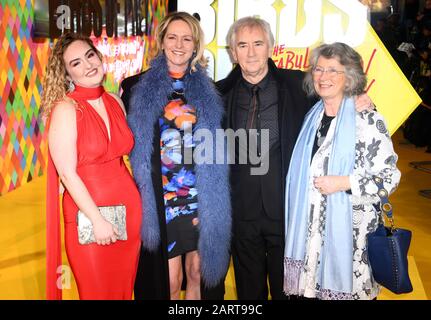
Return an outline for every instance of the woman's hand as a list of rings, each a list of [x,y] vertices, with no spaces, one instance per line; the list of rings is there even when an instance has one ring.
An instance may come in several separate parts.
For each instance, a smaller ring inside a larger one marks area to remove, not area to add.
[[[314,185],[317,190],[321,193],[325,195],[328,195],[336,192],[349,190],[350,188],[350,184],[349,177],[347,176],[322,176],[318,177],[314,177]]]
[[[117,238],[119,234],[117,228],[107,221],[101,216],[94,222],[93,223],[93,227],[95,239],[98,245],[108,245],[117,241]]]
[[[192,222],[193,226],[197,226],[199,223],[199,219],[198,218],[194,218],[193,220],[192,218]]]

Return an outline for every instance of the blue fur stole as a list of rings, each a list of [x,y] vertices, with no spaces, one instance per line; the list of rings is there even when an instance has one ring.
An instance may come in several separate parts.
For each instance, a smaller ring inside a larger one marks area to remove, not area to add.
[[[151,169],[151,158],[153,152],[161,152],[153,149],[153,142],[155,125],[168,102],[168,96],[172,90],[172,81],[169,76],[166,60],[163,54],[155,58],[151,63],[151,67],[141,78],[132,90],[128,123],[134,134],[135,145],[130,157],[133,173],[141,195],[143,210],[143,217],[141,235],[144,247],[150,251],[156,250],[160,243],[160,227],[165,228],[166,226],[159,226],[157,214],[166,214],[157,212],[156,200],[152,182]],[[211,287],[217,285],[223,278],[228,267],[230,256],[229,252],[231,235],[231,212],[229,178],[229,169],[227,164],[212,164],[195,164],[196,180],[196,187],[198,191],[199,236],[198,249],[201,260],[201,270],[202,278],[206,286]],[[223,103],[214,86],[204,69],[197,65],[197,72],[188,72],[185,78],[185,93],[188,104],[195,106],[197,111],[197,119],[196,130],[203,128],[210,130],[215,138],[215,129],[220,129],[223,115]],[[214,150],[214,159],[216,155]]]

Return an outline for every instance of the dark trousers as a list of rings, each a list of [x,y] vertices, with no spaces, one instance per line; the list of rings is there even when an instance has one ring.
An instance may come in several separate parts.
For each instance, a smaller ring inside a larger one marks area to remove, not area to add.
[[[272,220],[267,217],[262,206],[259,218],[252,220],[242,220],[234,219],[234,223],[232,245],[232,255],[234,266],[235,279],[237,292],[239,300],[268,300],[268,281],[272,300],[283,300],[287,299],[283,292],[283,284],[284,236],[284,226],[281,220]]]

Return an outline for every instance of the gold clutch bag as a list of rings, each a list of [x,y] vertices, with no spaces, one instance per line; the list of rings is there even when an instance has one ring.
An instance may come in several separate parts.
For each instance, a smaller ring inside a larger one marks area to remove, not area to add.
[[[123,205],[116,205],[112,206],[99,206],[98,208],[100,212],[104,219],[112,224],[112,225],[117,227],[119,233],[118,240],[127,240],[126,217],[126,207]],[[79,210],[77,214],[77,219],[78,239],[80,244],[88,244],[96,242],[94,237],[93,226],[91,222],[85,214]]]

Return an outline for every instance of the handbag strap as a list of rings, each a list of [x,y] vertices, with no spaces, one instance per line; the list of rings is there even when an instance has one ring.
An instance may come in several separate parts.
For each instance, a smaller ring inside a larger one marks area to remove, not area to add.
[[[382,212],[386,215],[391,225],[391,231],[395,230],[395,226],[393,214],[392,208],[393,209],[392,205],[389,201],[388,196],[389,196],[387,191],[384,187],[383,183],[383,179],[377,176],[373,176],[373,179],[378,188],[378,192],[377,193],[380,199],[380,208]]]

